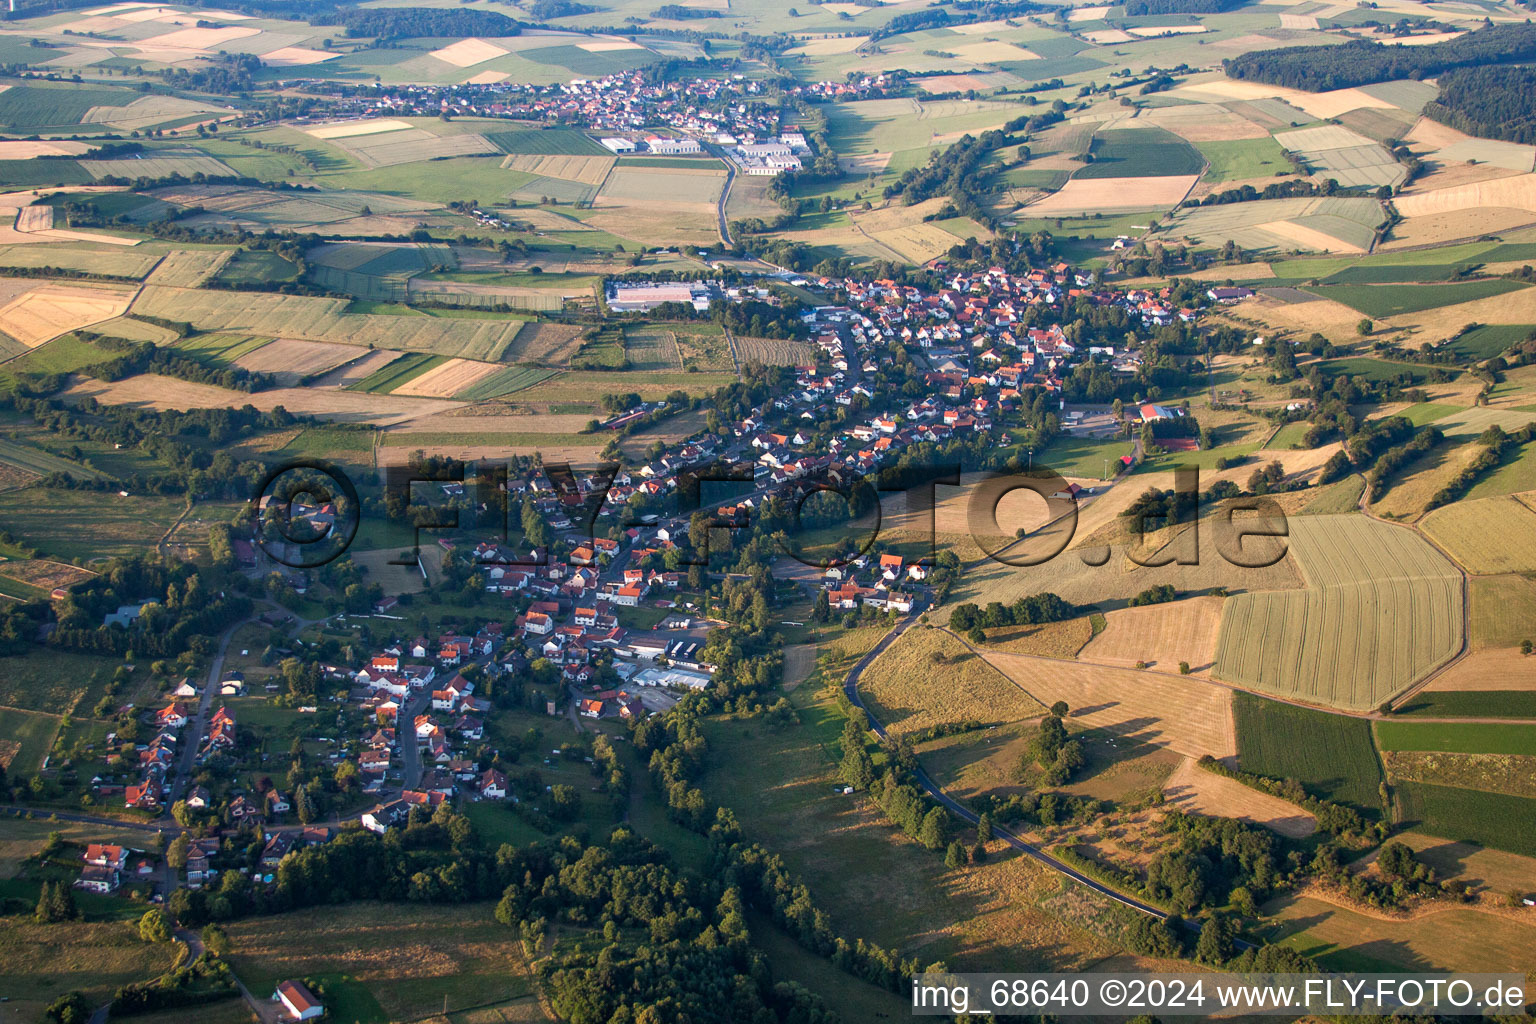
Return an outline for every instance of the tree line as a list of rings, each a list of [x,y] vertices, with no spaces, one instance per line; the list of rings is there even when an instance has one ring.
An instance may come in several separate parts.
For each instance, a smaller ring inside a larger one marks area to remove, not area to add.
[[[1536,59],[1536,23],[1491,25],[1451,40],[1423,46],[1392,45],[1356,39],[1342,45],[1306,46],[1255,51],[1224,60],[1224,69],[1230,78],[1256,81],[1314,92],[1340,89],[1400,79],[1419,80],[1462,68]]]

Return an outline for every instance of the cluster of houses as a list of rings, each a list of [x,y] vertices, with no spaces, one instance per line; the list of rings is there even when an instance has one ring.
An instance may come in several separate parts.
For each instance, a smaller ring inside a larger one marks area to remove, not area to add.
[[[99,799],[123,798],[124,807],[158,813],[168,796],[176,761],[186,742],[197,744],[196,761],[202,763],[213,754],[232,750],[236,743],[236,722],[232,713],[222,706],[213,713],[205,736],[183,737],[182,731],[195,718],[195,708],[183,700],[197,697],[197,690],[185,680],[171,693],[171,700],[161,709],[141,715],[141,721],[156,730],[146,743],[122,744],[122,756],[131,763],[135,781],[126,784],[99,776],[92,779],[92,794]],[[118,736],[114,733],[105,738],[110,750],[118,745]]]

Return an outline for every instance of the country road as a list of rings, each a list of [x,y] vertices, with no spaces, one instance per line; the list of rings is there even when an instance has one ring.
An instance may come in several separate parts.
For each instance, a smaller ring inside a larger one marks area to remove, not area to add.
[[[1168,917],[1164,911],[1119,892],[1085,875],[1026,841],[1002,826],[994,825],[995,834],[1009,845],[1049,868],[1117,902],[1158,919]],[[863,671],[919,618],[923,608],[919,605],[882,638],[878,644],[854,665],[844,682],[844,690],[850,702],[868,716],[871,726],[881,739],[889,738],[884,725],[873,715],[862,701],[858,691],[858,681]],[[927,775],[920,764],[913,775],[927,794],[952,814],[971,824],[978,823],[978,815],[963,804],[951,797]]]

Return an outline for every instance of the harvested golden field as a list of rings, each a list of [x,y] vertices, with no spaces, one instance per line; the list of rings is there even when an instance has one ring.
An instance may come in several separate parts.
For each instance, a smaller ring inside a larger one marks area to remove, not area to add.
[[[1165,783],[1163,789],[1168,805],[1183,812],[1235,819],[1264,826],[1291,838],[1304,838],[1317,830],[1316,818],[1296,805],[1247,786],[1235,780],[1201,768],[1194,759],[1185,757]]]
[[[341,366],[356,358],[357,350],[355,346],[290,339],[277,339],[238,358],[234,364],[249,371],[274,375],[282,386],[296,386],[303,378]]]
[[[313,387],[332,388],[344,388],[360,382],[399,357],[403,353],[393,350],[376,350],[355,357],[353,361],[341,366],[314,383]]]
[[[1235,755],[1236,741],[1231,711],[1231,690],[1199,680],[1160,672],[1129,670],[1046,659],[983,649],[981,657],[1004,674],[1038,702],[1047,706],[1062,699],[1072,708],[1072,723],[1104,730],[1133,743],[1167,747],[1187,757]]]
[[[340,51],[331,51],[317,50],[301,47],[291,46],[277,49],[261,55],[261,60],[266,64],[273,66],[301,66],[324,62],[341,55]]]
[[[1082,33],[1083,37],[1094,44],[1102,46],[1113,45],[1132,41],[1136,38],[1122,29],[1099,29]]]
[[[1530,657],[1521,654],[1518,648],[1491,648],[1474,651],[1431,680],[1425,687],[1425,691],[1536,690],[1536,665]],[[1536,627],[1532,627],[1530,639],[1536,642]]]
[[[1210,102],[1234,100],[1278,99],[1310,114],[1319,119],[1332,118],[1349,111],[1364,108],[1395,109],[1393,104],[1370,95],[1358,89],[1346,89],[1314,93],[1250,81],[1229,79],[1218,71],[1217,77],[1180,86],[1170,90],[1170,95]]]
[[[1440,445],[1402,469],[1387,492],[1369,506],[1371,511],[1378,516],[1411,522],[1423,513],[1433,495],[1457,476],[1460,472],[1482,449],[1478,446],[1452,441]]]
[[[1473,650],[1516,647],[1525,639],[1536,639],[1536,587],[1536,581],[1526,576],[1512,575],[1480,577],[1470,581],[1471,620],[1470,645]]]
[[[1039,59],[1039,55],[1027,49],[1009,42],[988,40],[983,42],[961,45],[950,50],[961,60],[982,64],[995,64],[1001,62],[1024,61]]]
[[[508,51],[496,45],[477,38],[465,38],[445,47],[431,51],[429,55],[458,67],[470,67],[506,55]]]
[[[230,922],[226,929],[231,943],[230,965],[252,992],[267,992],[283,979],[315,974],[344,974],[355,980],[349,990],[373,999],[389,1020],[417,1020],[442,1011],[445,1001],[450,1011],[528,994],[532,986],[517,942],[511,941],[483,904],[424,908],[407,904],[358,903]]]
[[[901,227],[905,227],[923,223],[924,218],[939,213],[949,201],[944,197],[936,197],[908,206],[889,203],[869,212],[851,215],[850,219],[860,228],[870,234]]]
[[[1193,142],[1248,140],[1267,137],[1270,133],[1264,127],[1221,106],[1212,104],[1193,104],[1143,111],[1132,124],[1148,121]],[[1221,187],[1229,188],[1230,184]]]
[[[877,232],[872,235],[875,240],[900,254],[910,263],[924,263],[944,253],[964,240],[932,224],[915,224],[910,226],[894,228]]]
[[[1114,610],[1106,613],[1106,628],[1088,643],[1079,656],[1080,660],[1122,667],[1134,667],[1138,661],[1165,672],[1176,672],[1180,661],[1188,663],[1193,674],[1208,676],[1213,666],[1223,598],[1207,596],[1162,604]]]
[[[1058,191],[1024,208],[1020,215],[1030,217],[1054,217],[1114,210],[1136,210],[1172,207],[1182,201],[1199,178],[1194,174],[1155,177],[1071,179]]]
[[[815,350],[807,343],[774,339],[741,337],[732,335],[732,339],[737,360],[744,366],[755,363],[767,366],[815,366]]]
[[[894,734],[911,733],[935,726],[973,719],[988,723],[1012,722],[1042,713],[1041,706],[952,634],[939,628],[914,625],[869,665],[860,679],[860,689],[873,713]]]
[[[1485,207],[1536,211],[1536,174],[1529,173],[1411,195],[1402,195],[1394,201],[1400,213],[1407,218],[1437,214],[1453,213],[1474,208]]]
[[[234,250],[177,250],[165,256],[146,279],[146,283],[185,287],[195,287],[204,283],[218,272],[233,256]]]
[[[403,428],[415,432],[442,433],[481,433],[489,435],[554,434],[573,434],[582,430],[592,417],[586,413],[572,414],[503,414],[491,412],[483,415],[478,414],[479,408],[455,407],[452,411],[427,415],[412,421]],[[603,438],[594,438],[594,443],[600,442]],[[479,407],[490,410],[496,407]]]
[[[409,129],[413,127],[408,121],[396,119],[363,119],[314,126],[303,129],[306,133],[316,138],[328,140],[346,138]]]
[[[545,155],[516,154],[508,156],[501,165],[508,169],[595,185],[601,185],[617,161],[615,156]]]
[[[78,378],[63,392],[66,399],[92,397],[105,404],[139,406],[158,410],[206,408],[239,408],[248,404],[267,412],[280,405],[290,411],[343,422],[368,422],[387,425],[458,407],[455,402],[310,388],[280,388],[254,393],[235,391],[152,374],[141,374],[110,382]]]
[[[665,200],[621,199],[603,195],[592,213],[583,219],[593,228],[646,244],[657,243],[711,245],[719,241],[717,211],[714,202],[674,202]],[[717,191],[723,183],[721,178],[714,186]]]
[[[1255,229],[1268,232],[1294,244],[1297,248],[1326,253],[1363,253],[1364,249],[1325,232],[1291,221],[1272,221],[1255,225]]]
[[[856,49],[866,41],[864,37],[856,36],[831,37],[807,39],[790,52],[816,56],[826,56],[851,52]]]
[[[549,365],[565,365],[577,350],[583,329],[576,325],[553,323],[526,323],[501,357],[507,362]]]
[[[1265,905],[1262,910],[1278,922],[1269,939],[1303,950],[1317,949],[1368,958],[1368,962],[1388,964],[1388,969],[1411,971],[1432,963],[1441,970],[1529,972],[1536,964],[1536,923],[1501,913],[1436,901],[1410,917],[1391,917],[1357,909],[1347,909],[1318,895],[1284,896]]]
[[[460,359],[451,359],[393,390],[392,394],[430,398],[450,398],[481,379],[502,369],[496,364]]]
[[[1062,621],[1038,625],[996,627],[986,630],[988,649],[1005,652],[1068,660],[1076,658],[1093,637],[1093,627],[1089,618],[1085,616]]]
[[[1234,596],[1224,609],[1217,652],[1217,677],[1266,692],[1352,710],[1373,709],[1449,660],[1460,650],[1464,633],[1462,579],[1455,567],[1416,532],[1356,515],[1294,516],[1289,522],[1289,544],[1309,582],[1306,590],[1277,593],[1250,593]]]
[[[185,28],[136,41],[137,48],[149,50],[169,48],[210,49],[234,40],[260,35],[261,29],[244,26],[225,26],[205,28]]]
[[[0,141],[0,160],[21,160],[34,159],[41,156],[77,156],[87,152],[92,148],[90,143],[85,142],[61,140],[32,140],[11,139]]]
[[[38,285],[0,308],[0,330],[30,348],[35,347],[70,331],[95,324],[125,313],[134,294],[131,287],[105,284],[75,285],[49,283]]]
[[[701,161],[700,168],[657,168],[642,166],[620,165],[609,174],[598,199],[598,205],[627,201],[654,201],[684,204],[713,204],[719,199],[727,173],[716,161]]]
[[[1490,575],[1503,573],[1536,571],[1536,512],[1511,496],[1503,495],[1471,501],[1460,501],[1435,510],[1424,518],[1422,529],[1470,573]]]
[[[1504,232],[1536,223],[1536,211],[1499,207],[1461,209],[1453,212],[1415,216],[1392,226],[1389,239],[1377,249],[1383,251],[1424,247]]]

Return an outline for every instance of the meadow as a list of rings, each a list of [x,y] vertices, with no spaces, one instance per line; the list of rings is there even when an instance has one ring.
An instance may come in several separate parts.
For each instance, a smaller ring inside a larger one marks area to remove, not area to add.
[[[1315,796],[1352,805],[1364,812],[1379,815],[1381,808],[1379,787],[1383,779],[1369,721],[1286,704],[1239,692],[1232,703],[1238,744],[1238,764],[1243,770],[1277,779],[1297,779]]]
[[[1426,690],[1414,695],[1397,710],[1399,714],[1406,716],[1528,719],[1536,718],[1536,691],[1486,690],[1462,690],[1450,691]]]
[[[0,493],[0,526],[46,555],[86,564],[119,555],[137,555],[152,551],[162,534],[171,526],[185,505],[180,498],[131,495],[123,498],[116,493],[31,487]],[[59,516],[60,508],[69,508],[69,516]]]
[[[1091,149],[1092,161],[1073,175],[1079,179],[1168,176],[1199,174],[1206,163],[1199,151],[1179,137],[1159,128],[1134,128],[1102,132],[1095,136]]]
[[[1382,721],[1375,724],[1377,745],[1383,751],[1434,751],[1477,754],[1503,754],[1536,756],[1536,726],[1512,723],[1453,723]]]
[[[1356,710],[1372,709],[1455,654],[1463,639],[1461,578],[1452,565],[1413,532],[1355,516],[1308,516],[1291,520],[1289,544],[1310,584],[1306,590],[1244,593],[1229,600],[1223,617],[1216,659],[1216,676],[1279,694]]]
[[[913,627],[867,667],[859,684],[873,714],[896,735],[973,719],[989,725],[1016,721],[1043,713],[1042,706],[945,629]]]

